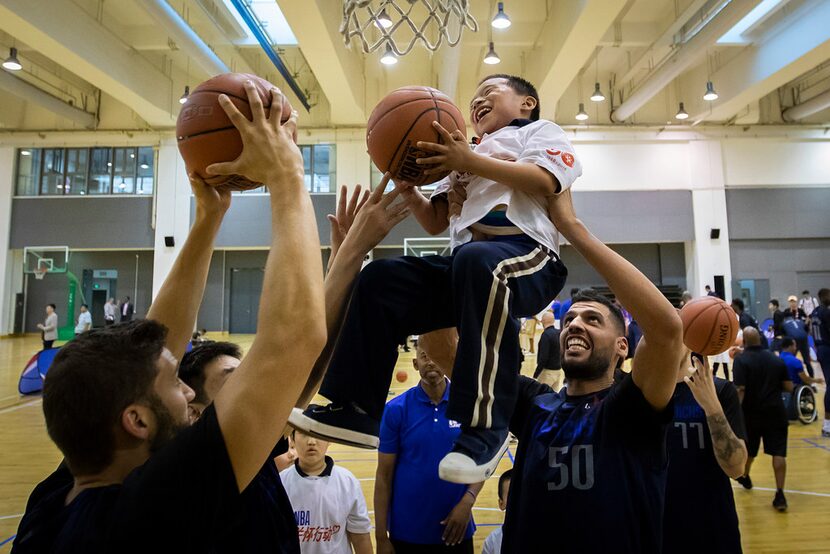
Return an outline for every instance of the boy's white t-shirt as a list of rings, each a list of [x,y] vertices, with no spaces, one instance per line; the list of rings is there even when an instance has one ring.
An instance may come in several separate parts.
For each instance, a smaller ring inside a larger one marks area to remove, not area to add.
[[[482,554],[500,554],[503,534],[503,526],[499,526],[492,531],[485,540],[482,550]]]
[[[489,179],[467,173],[452,172],[449,176],[437,183],[433,196],[447,193],[454,184],[466,184],[467,198],[464,203],[460,215],[450,217],[450,236],[452,249],[471,240],[472,234],[469,227],[480,220],[497,206],[506,205],[506,217],[524,233],[558,254],[559,250],[559,234],[549,217],[546,198],[540,195],[530,195]],[[509,125],[484,136],[474,148],[474,152],[494,158],[538,165],[556,177],[561,186],[561,191],[567,190],[582,173],[582,167],[566,134],[558,125],[546,120],[538,120],[525,125]]]
[[[371,525],[364,496],[359,482],[351,472],[334,464],[330,457],[326,457],[326,468],[320,476],[302,476],[296,464],[280,472],[280,478],[291,502],[297,522],[300,546],[303,554],[350,554],[352,550],[346,533],[370,533]]]

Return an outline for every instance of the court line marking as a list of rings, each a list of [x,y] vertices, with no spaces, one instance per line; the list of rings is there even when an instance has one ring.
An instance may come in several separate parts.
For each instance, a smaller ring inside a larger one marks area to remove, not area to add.
[[[828,451],[830,451],[830,447],[829,449],[828,447],[806,438],[802,438],[802,442],[803,441],[807,443],[813,447]]]
[[[796,494],[813,496],[824,497],[830,498],[830,493],[823,493],[811,491],[802,491],[796,490],[784,489],[784,492],[788,494]],[[761,487],[754,486],[752,490],[756,490],[772,492],[776,492],[777,489],[773,488]],[[743,487],[738,484],[732,484],[733,489],[742,489]]]
[[[21,404],[16,405],[0,410],[0,414],[4,414],[34,405],[42,402],[42,398],[34,400]]]
[[[21,513],[20,514],[16,514],[0,516],[0,520],[13,519],[22,517],[25,514]]]
[[[1,547],[13,540],[16,536],[16,534],[15,534],[6,539],[1,542],[0,543],[0,547]]]

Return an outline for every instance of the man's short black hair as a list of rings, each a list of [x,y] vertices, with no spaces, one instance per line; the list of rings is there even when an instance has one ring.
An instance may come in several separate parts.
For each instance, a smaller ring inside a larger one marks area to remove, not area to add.
[[[712,289],[711,288],[709,285],[705,285],[705,289],[708,290]]]
[[[54,310],[56,310],[56,304],[52,303],[50,303],[46,305]]]
[[[801,292],[803,293],[801,294],[805,295],[809,295],[809,291],[807,290],[805,290]]]
[[[784,337],[783,339],[782,337],[780,344],[780,349],[785,350],[795,345],[796,343],[794,339],[790,337]]]
[[[626,336],[626,331],[625,320],[621,310],[617,305],[607,297],[592,289],[580,289],[573,298],[572,306],[579,302],[594,302],[599,303],[607,307],[611,313],[614,320],[617,326],[620,336]]]
[[[179,375],[183,382],[195,391],[194,401],[204,404],[209,403],[204,391],[205,376],[204,371],[206,366],[222,355],[239,359],[243,358],[240,347],[236,344],[228,342],[210,341],[201,343],[183,356],[179,369]]]
[[[576,296],[580,291],[580,289],[575,287],[570,289],[570,295],[572,298]]]
[[[43,408],[48,434],[62,452],[72,474],[76,477],[98,473],[112,463],[116,437],[115,430],[120,423],[121,415],[126,406],[137,402],[158,400],[152,385],[158,373],[158,361],[161,356],[167,334],[167,328],[161,324],[150,320],[139,320],[128,323],[93,330],[79,335],[60,349],[51,366],[43,389]]]
[[[84,303],[83,302],[80,306],[80,307],[88,309],[88,305]]]
[[[778,308],[780,307],[779,301],[777,299],[773,298],[774,299],[770,299],[769,303]]]
[[[818,291],[818,298],[821,303],[830,303],[830,289],[827,288],[823,288]]]
[[[506,74],[491,74],[481,80],[479,85],[487,80],[497,78],[502,78],[507,80],[507,84],[517,93],[523,95],[533,97],[536,101],[536,106],[532,111],[530,115],[530,121],[536,121],[540,119],[540,100],[539,95],[534,85],[530,82],[522,77]]]
[[[745,306],[741,298],[734,298],[732,301],[732,305],[733,307],[737,307],[739,309],[743,312],[745,310]]]
[[[498,483],[498,498],[504,502],[505,497],[504,490],[504,484],[511,480],[513,469],[509,469],[500,475]]]

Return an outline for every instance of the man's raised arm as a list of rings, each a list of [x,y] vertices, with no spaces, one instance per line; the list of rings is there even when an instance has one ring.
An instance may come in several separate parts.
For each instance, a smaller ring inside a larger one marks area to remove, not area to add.
[[[280,124],[282,104],[279,91],[273,88],[270,114],[267,118],[261,101],[250,81],[246,86],[253,122],[241,114],[224,94],[219,97],[220,103],[243,137],[243,152],[234,162],[211,165],[207,171],[220,174],[242,174],[252,181],[264,183],[269,190],[271,207],[271,245],[266,265],[257,323],[257,334],[248,353],[215,398],[216,413],[239,489],[243,490],[263,465],[285,426],[289,414],[307,380],[310,371],[325,342],[325,322],[322,267],[319,242],[312,202],[304,184],[302,155],[293,140],[296,127],[296,114],[284,125]]]
[[[682,324],[676,310],[656,287],[634,266],[595,237],[575,215],[570,190],[557,195],[549,197],[550,214],[556,227],[571,244],[605,280],[616,297],[638,323],[643,333],[643,337],[636,349],[633,365],[632,376],[636,385],[640,388],[649,404],[655,409],[662,410],[671,399],[675,386],[677,368],[683,351],[682,334]]]

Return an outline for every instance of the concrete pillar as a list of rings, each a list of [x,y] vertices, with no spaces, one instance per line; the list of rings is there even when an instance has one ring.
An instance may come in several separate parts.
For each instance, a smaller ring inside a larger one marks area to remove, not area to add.
[[[157,183],[155,195],[155,232],[153,282],[153,297],[154,299],[169,272],[187,236],[190,226],[191,190],[184,163],[179,154],[175,138],[168,138],[161,141],[158,153],[157,170]],[[171,248],[165,245],[165,236],[173,236],[175,245]]]
[[[685,252],[687,272],[687,287],[694,297],[705,295],[704,286],[709,285],[715,291],[714,277],[721,274],[724,278],[725,299],[730,302],[732,293],[731,288],[732,279],[725,188],[724,169],[720,141],[694,141],[689,144],[692,198],[694,223],[694,240],[685,243]],[[710,238],[711,229],[719,229],[719,238],[715,239]]]
[[[11,217],[12,198],[14,194],[15,179],[14,173],[15,147],[0,147],[0,334],[8,334],[12,332],[14,312],[14,300],[16,291],[13,286],[14,264],[14,257],[9,248]]]

